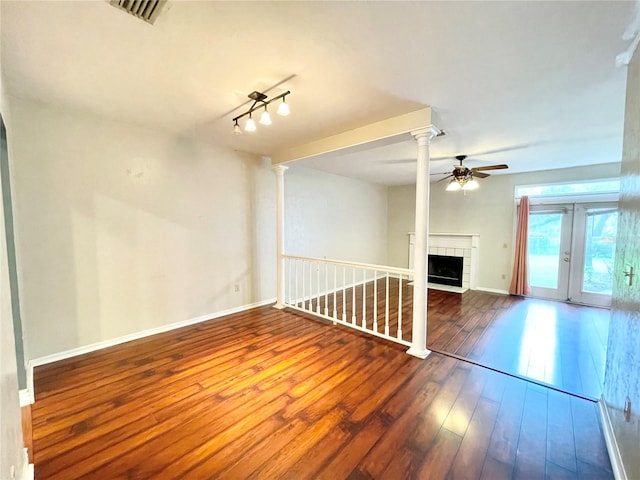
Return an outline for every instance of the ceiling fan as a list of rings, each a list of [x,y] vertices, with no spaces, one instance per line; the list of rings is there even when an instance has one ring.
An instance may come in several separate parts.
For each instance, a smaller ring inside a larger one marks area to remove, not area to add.
[[[465,155],[458,155],[454,158],[459,161],[459,165],[454,165],[454,170],[448,175],[440,180],[441,181],[451,178],[447,188],[448,191],[463,190],[471,190],[475,189],[479,186],[474,178],[485,178],[491,175],[483,172],[489,170],[507,169],[509,165],[503,164],[475,167],[470,169],[463,164],[464,160],[468,157]]]

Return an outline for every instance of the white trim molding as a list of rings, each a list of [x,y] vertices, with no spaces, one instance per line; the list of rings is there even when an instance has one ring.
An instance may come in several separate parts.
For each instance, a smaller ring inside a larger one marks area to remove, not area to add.
[[[476,290],[485,292],[498,294],[509,295],[509,294],[508,290],[497,289],[488,287],[477,287]]]
[[[24,448],[23,464],[22,473],[20,480],[34,480],[35,477],[34,464],[30,463],[29,464],[28,449]]]
[[[19,403],[21,408],[30,405],[34,403],[34,399],[33,390],[32,388],[27,388],[19,390]]]
[[[625,470],[621,455],[615,436],[604,395],[597,401],[604,437],[612,468],[615,480],[629,480]]]
[[[165,332],[202,322],[215,319],[236,313],[271,304],[276,302],[276,298],[271,298],[265,300],[209,314],[199,316],[194,318],[172,323],[107,340],[33,359],[28,362],[27,371],[27,389],[21,391],[21,405],[23,397],[30,400],[28,404],[34,403],[34,396],[33,373],[34,367],[44,365],[113,346]]]

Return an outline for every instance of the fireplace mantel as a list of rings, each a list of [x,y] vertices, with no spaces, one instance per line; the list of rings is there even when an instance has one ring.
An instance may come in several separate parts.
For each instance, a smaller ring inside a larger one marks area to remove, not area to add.
[[[469,289],[475,290],[477,287],[477,277],[479,254],[479,234],[441,233],[430,233],[428,241],[428,254],[435,255],[442,255],[463,257],[463,284],[461,288],[443,286],[436,284],[429,284],[429,288],[451,290],[463,292]],[[408,268],[413,269],[414,250],[415,240],[415,232],[408,233],[409,239],[409,263]]]

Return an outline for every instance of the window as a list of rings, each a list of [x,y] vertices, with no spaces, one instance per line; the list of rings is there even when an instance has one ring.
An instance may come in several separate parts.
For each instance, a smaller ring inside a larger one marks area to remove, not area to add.
[[[562,183],[531,185],[526,185],[516,186],[515,191],[515,195],[516,199],[526,195],[530,197],[568,197],[590,195],[618,195],[620,187],[620,179],[602,179],[600,180],[593,180]]]

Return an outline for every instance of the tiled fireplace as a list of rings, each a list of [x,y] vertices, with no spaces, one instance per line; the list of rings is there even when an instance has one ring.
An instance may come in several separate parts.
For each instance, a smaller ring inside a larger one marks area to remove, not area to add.
[[[438,234],[432,233],[429,235],[428,248],[428,254],[452,257],[461,257],[463,261],[462,287],[455,287],[428,282],[428,288],[440,289],[457,292],[461,293],[469,289],[473,290],[477,288],[477,276],[479,252],[479,234]],[[409,268],[413,268],[415,233],[409,233]]]

